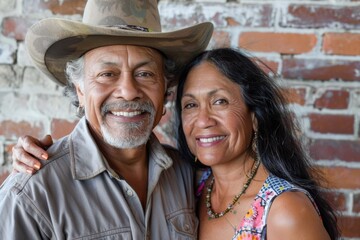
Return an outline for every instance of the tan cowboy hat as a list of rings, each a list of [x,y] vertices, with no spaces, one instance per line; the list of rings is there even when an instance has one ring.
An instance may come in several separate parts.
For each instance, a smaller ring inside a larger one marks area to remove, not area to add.
[[[208,22],[195,25],[187,28],[169,32],[161,32],[161,27],[159,13],[157,5],[157,0],[88,0],[85,8],[82,22],[55,18],[44,19],[32,25],[26,35],[25,42],[27,50],[36,67],[42,72],[61,86],[66,85],[67,81],[64,70],[67,62],[78,58],[88,51],[95,48],[104,46],[121,44],[122,45],[136,45],[154,48],[160,51],[175,62],[180,66],[197,54],[206,49],[211,37],[213,29],[213,25]]]

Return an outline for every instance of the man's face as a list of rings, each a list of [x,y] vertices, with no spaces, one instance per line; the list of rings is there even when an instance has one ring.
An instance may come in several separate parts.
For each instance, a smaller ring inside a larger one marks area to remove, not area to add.
[[[111,145],[118,148],[134,148],[146,143],[150,134],[161,118],[164,104],[165,86],[163,67],[163,58],[160,53],[155,50],[144,47],[125,45],[114,45],[94,49],[85,54],[84,79],[83,89],[77,85],[78,96],[81,105],[85,107],[85,115],[92,131],[96,136]]]

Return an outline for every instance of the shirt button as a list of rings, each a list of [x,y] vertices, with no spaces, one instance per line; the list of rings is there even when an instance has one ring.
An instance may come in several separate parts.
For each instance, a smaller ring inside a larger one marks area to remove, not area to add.
[[[190,226],[187,224],[184,225],[184,229],[187,233],[190,229]]]
[[[126,194],[130,197],[134,196],[133,195],[133,192],[129,189],[127,189]]]

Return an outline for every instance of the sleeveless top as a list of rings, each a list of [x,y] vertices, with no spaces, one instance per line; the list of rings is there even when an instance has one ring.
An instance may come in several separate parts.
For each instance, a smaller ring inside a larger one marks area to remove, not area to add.
[[[262,187],[259,192],[254,199],[252,203],[250,208],[238,226],[234,236],[233,236],[232,240],[266,240],[266,233],[267,219],[270,208],[274,199],[282,193],[292,191],[298,191],[302,192],[308,196],[315,208],[320,217],[319,211],[312,197],[307,191],[300,187],[294,185],[285,180],[270,174],[265,181]],[[205,187],[205,183],[208,178],[211,174],[211,168],[203,173],[199,182],[198,187],[195,195],[199,198],[202,192]]]

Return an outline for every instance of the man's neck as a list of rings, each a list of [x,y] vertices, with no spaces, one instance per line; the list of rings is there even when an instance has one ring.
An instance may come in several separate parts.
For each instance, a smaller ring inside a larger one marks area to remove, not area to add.
[[[143,145],[135,148],[124,149],[120,149],[112,146],[106,143],[101,139],[93,134],[95,140],[100,151],[103,155],[110,167],[134,189],[138,196],[144,209],[145,209],[147,197],[148,175],[148,159],[147,146]]]

